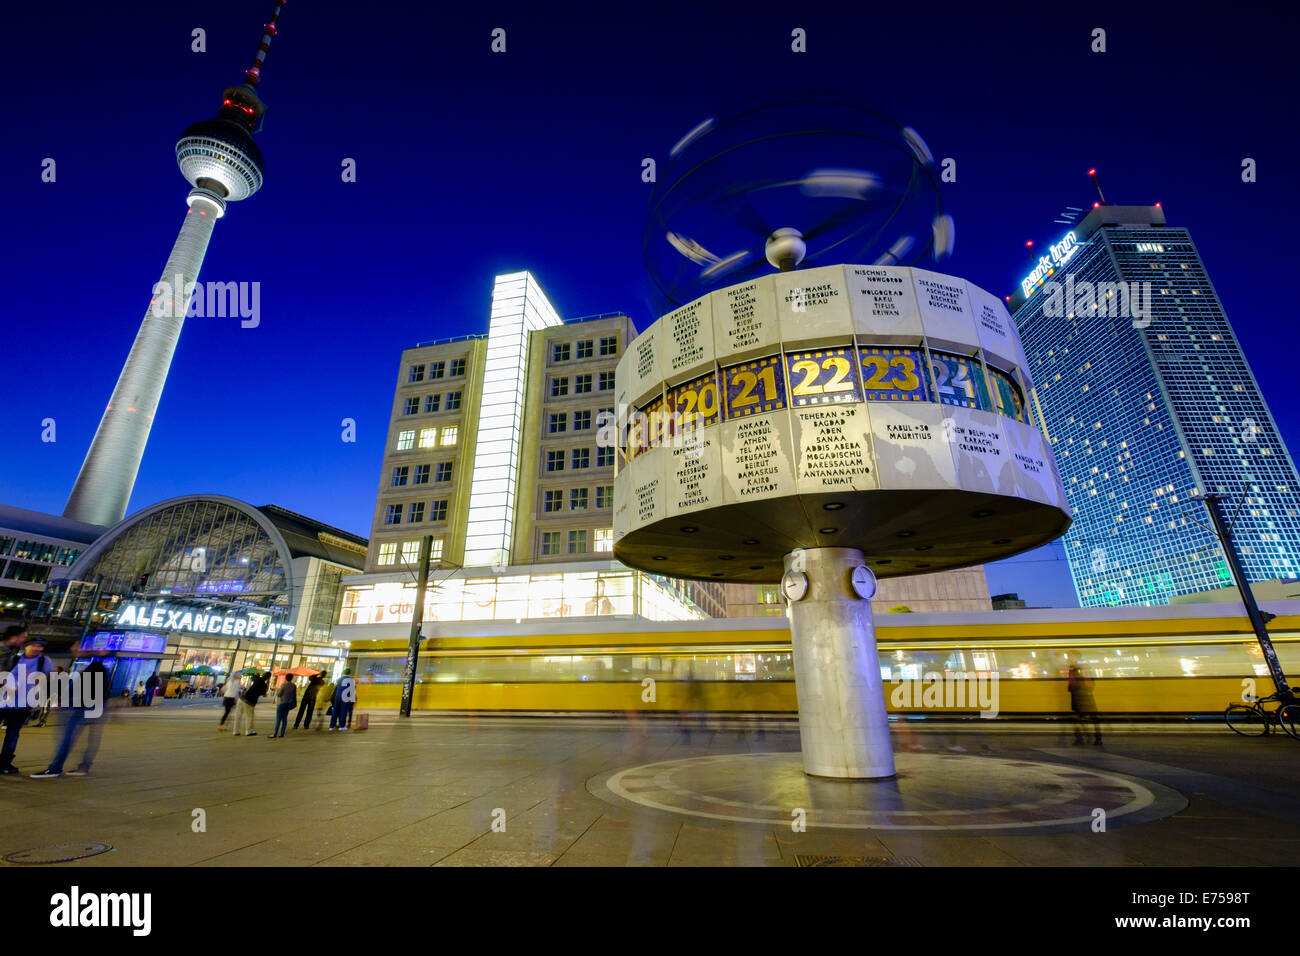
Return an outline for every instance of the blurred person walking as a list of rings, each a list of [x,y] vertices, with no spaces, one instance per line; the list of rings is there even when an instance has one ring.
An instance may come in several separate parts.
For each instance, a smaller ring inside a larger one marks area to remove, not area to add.
[[[1097,715],[1091,679],[1086,677],[1077,665],[1071,665],[1067,685],[1071,700],[1071,708],[1075,716],[1075,745],[1085,744],[1084,730],[1086,722],[1090,720],[1093,726],[1095,745],[1102,745],[1100,725]]]
[[[316,707],[321,710],[322,718],[318,725],[318,730],[326,725],[325,717],[333,714],[333,698],[336,686],[332,680],[323,677],[316,691]],[[328,729],[335,729],[331,725]]]
[[[227,677],[222,693],[223,701],[223,712],[218,725],[218,732],[222,731],[227,719],[236,705],[242,692],[242,682],[237,674],[233,673]]]
[[[297,688],[292,675],[286,675],[277,693],[277,705],[275,722],[272,735],[270,739],[283,738],[287,729],[288,716],[297,704]]]
[[[260,673],[253,675],[248,687],[242,693],[237,704],[233,735],[240,736],[242,731],[245,736],[255,736],[254,724],[255,708],[258,702],[268,691],[268,684],[267,677]]]
[[[74,770],[67,772],[71,776],[81,776],[89,774],[98,751],[108,707],[107,670],[99,659],[94,659],[76,678],[81,684],[81,699],[83,704],[90,703],[88,707],[74,707],[69,710],[61,743],[51,764],[41,773],[32,775],[35,779],[56,778],[62,775],[65,763],[75,745],[77,737],[83,726],[88,728],[86,747],[80,762]]]
[[[294,724],[294,729],[298,729],[304,720],[304,712],[306,716],[305,722],[306,729],[310,729],[311,720],[316,704],[316,699],[319,688],[324,682],[320,673],[311,675],[303,690],[302,700],[297,713]]]

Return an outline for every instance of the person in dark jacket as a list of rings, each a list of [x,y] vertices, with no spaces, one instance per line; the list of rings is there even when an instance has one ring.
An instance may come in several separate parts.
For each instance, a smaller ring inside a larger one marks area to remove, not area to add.
[[[25,625],[12,625],[6,629],[0,641],[0,681],[5,681],[3,696],[8,699],[0,700],[0,723],[4,728],[3,746],[0,750],[0,774],[16,774],[20,772],[12,765],[20,732],[30,713],[29,707],[16,705],[25,703],[25,695],[20,692],[13,672],[23,654],[23,647],[27,638],[27,629]]]
[[[351,715],[356,699],[356,685],[355,680],[351,675],[350,669],[345,669],[342,676],[336,685],[331,705],[332,711],[329,730],[345,731],[349,729]]]
[[[1098,745],[1102,743],[1100,725],[1097,715],[1091,679],[1087,678],[1077,666],[1071,665],[1067,686],[1071,699],[1071,707],[1075,717],[1075,745],[1085,744],[1084,730],[1087,720],[1092,722],[1094,733],[1094,744]]]
[[[253,729],[256,703],[269,691],[267,677],[263,674],[257,673],[252,678],[240,698],[237,708],[233,734],[238,737],[243,730],[245,736],[253,736],[257,733]]]
[[[150,675],[145,684],[145,690],[143,700],[143,706],[151,706],[153,698],[160,683],[160,680],[156,671]]]
[[[311,720],[314,712],[316,697],[323,680],[322,676],[318,673],[310,677],[308,683],[304,689],[301,702],[295,720],[294,729],[298,729],[300,725],[304,723],[304,712],[306,729],[310,729]]]
[[[297,704],[297,688],[292,675],[286,675],[277,693],[277,705],[275,722],[271,739],[284,736],[287,729],[288,715]]]

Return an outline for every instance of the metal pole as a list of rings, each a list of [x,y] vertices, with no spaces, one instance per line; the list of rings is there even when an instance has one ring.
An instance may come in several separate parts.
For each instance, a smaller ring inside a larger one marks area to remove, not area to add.
[[[1218,503],[1226,496],[1211,492],[1203,496],[1217,535],[1245,606],[1247,614],[1278,692],[1285,697],[1290,694],[1290,689],[1266,628],[1266,622],[1256,603],[1248,580],[1240,562],[1230,531],[1223,518]]]
[[[433,535],[427,535],[422,539],[420,551],[415,603],[409,637],[408,652],[405,667],[400,712],[400,716],[410,718],[418,663],[420,635],[426,590],[427,586]]]

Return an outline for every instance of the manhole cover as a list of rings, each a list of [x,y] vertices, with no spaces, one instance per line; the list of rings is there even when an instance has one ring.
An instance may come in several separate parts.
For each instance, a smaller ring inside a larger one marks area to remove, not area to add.
[[[795,862],[797,867],[864,867],[887,866],[894,864],[894,860],[890,857],[864,857],[817,855],[795,855]]]
[[[113,850],[110,845],[93,842],[72,842],[45,846],[14,852],[3,857],[4,861],[9,863],[33,865],[56,864],[87,858]]]

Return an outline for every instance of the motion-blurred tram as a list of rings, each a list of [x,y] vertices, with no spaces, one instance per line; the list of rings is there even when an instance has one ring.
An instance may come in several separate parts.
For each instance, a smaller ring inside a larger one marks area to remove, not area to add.
[[[1227,704],[1274,691],[1259,645],[1239,604],[1211,604],[1155,608],[1061,609],[948,614],[879,615],[875,624],[887,708],[901,716],[974,716],[981,709],[974,696],[925,692],[943,682],[980,681],[995,687],[998,718],[1052,717],[1071,713],[1068,677],[1072,666],[1089,679],[1098,712],[1114,716],[1167,717],[1222,714]],[[797,708],[788,622],[781,617],[662,623],[592,619],[520,624],[441,624],[421,644],[414,708],[434,711],[592,714],[645,711],[793,715]],[[402,639],[353,640],[349,660],[358,681],[360,707],[397,707],[407,646]],[[1285,671],[1300,670],[1300,602],[1279,602],[1269,631]]]

